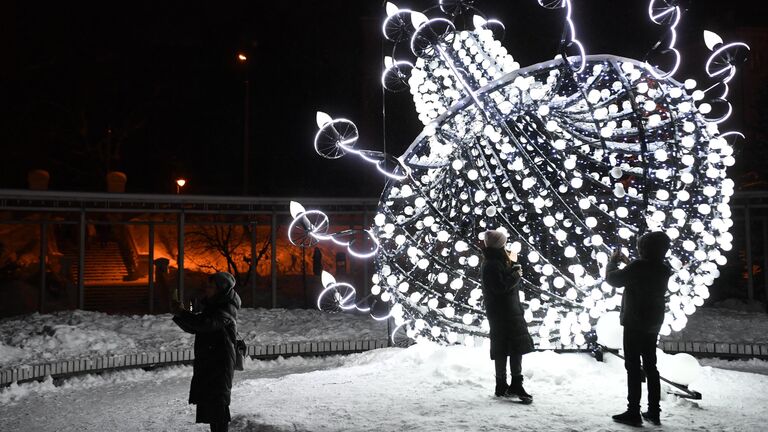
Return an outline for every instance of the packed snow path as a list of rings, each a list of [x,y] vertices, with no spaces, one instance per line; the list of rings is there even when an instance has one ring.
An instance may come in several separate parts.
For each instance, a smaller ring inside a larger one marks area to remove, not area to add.
[[[190,366],[165,368],[149,372],[138,369],[73,378],[56,387],[51,381],[13,386],[0,392],[0,416],[2,423],[0,430],[35,431],[100,431],[209,431],[207,425],[194,424],[195,407],[187,403],[188,394],[192,371]],[[337,356],[324,358],[296,358],[249,362],[245,371],[235,373],[235,389],[250,380],[279,380],[287,375],[304,373],[342,366],[346,359]]]
[[[620,360],[608,355],[607,363],[599,363],[584,354],[531,353],[524,358],[526,386],[535,397],[534,405],[525,406],[493,398],[493,371],[486,349],[420,344],[407,349],[384,349],[346,357],[302,358],[249,363],[246,371],[237,373],[232,398],[232,431],[398,431],[403,430],[436,431],[470,430],[605,431],[637,430],[613,423],[609,416],[625,409],[624,370]],[[205,431],[205,427],[193,424],[195,408],[185,403],[191,370],[188,366],[151,372],[125,371],[98,377],[74,378],[59,388],[47,383],[26,384],[0,391],[0,416],[6,430],[63,431],[182,431]],[[687,431],[763,431],[768,395],[754,391],[768,386],[768,376],[705,367],[700,377],[690,387],[704,394],[703,400],[694,402],[668,395],[662,403],[662,430]]]

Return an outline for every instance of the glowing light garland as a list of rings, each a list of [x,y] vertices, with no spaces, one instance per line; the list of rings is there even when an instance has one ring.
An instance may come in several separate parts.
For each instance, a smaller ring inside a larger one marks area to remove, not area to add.
[[[651,0],[649,5],[648,12],[650,19],[656,24],[663,25],[669,22],[669,41],[666,48],[661,48],[664,38],[658,42],[646,56],[646,64],[647,68],[652,75],[658,79],[665,79],[674,75],[678,69],[681,61],[681,57],[680,53],[675,47],[677,36],[677,26],[680,21],[682,13],[680,7],[668,0]],[[669,71],[665,73],[661,73],[657,72],[658,64],[651,64],[648,59],[657,56],[662,56],[670,54],[674,57],[673,65]]]
[[[621,246],[631,256],[636,237],[647,230],[664,230],[674,241],[667,259],[676,272],[669,282],[667,310],[661,334],[684,329],[688,316],[702,305],[732,246],[730,198],[735,187],[725,170],[734,163],[733,145],[740,132],[720,132],[717,126],[728,118],[727,83],[734,75],[736,64],[744,61],[749,48],[741,42],[725,44],[715,33],[705,32],[706,45],[712,53],[705,66],[712,83],[702,92],[690,78],[681,83],[671,78],[680,62],[674,41],[681,11],[673,1],[651,1],[648,12],[655,23],[670,23],[671,41],[665,49],[677,53],[673,69],[663,73],[648,62],[607,55],[587,55],[577,38],[569,1],[538,1],[544,8],[566,8],[561,54],[575,46],[579,54],[521,68],[501,44],[505,26],[480,16],[470,1],[442,0],[438,9],[449,16],[435,18],[388,3],[382,32],[394,45],[392,56],[387,56],[381,85],[394,92],[410,89],[418,116],[425,126],[401,158],[357,148],[358,132],[353,122],[318,113],[317,153],[331,160],[352,152],[389,177],[371,229],[330,233],[327,215],[291,202],[290,242],[302,247],[326,241],[346,247],[352,256],[376,258],[370,298],[357,299],[354,288],[325,273],[318,308],[326,310],[371,310],[373,306],[387,305],[388,313],[373,318],[395,320],[394,338],[426,338],[445,343],[473,343],[473,336],[487,336],[489,325],[484,313],[480,277],[482,231],[498,228],[510,234],[507,249],[518,252],[523,269],[522,292],[526,322],[539,347],[584,346],[599,317],[619,307],[622,293],[603,281],[610,250]],[[474,30],[456,30],[457,17],[472,12]],[[402,42],[418,57],[414,63],[395,59]]]

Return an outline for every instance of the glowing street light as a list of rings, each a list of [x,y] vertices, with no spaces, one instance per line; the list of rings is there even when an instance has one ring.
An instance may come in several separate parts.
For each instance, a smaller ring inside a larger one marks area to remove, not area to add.
[[[250,95],[249,82],[247,72],[248,58],[246,54],[242,52],[237,52],[237,61],[244,66],[245,71],[244,90],[244,103],[243,126],[243,176],[242,195],[248,195],[249,175],[249,149],[250,133],[249,129],[250,107],[250,102],[249,93]]]
[[[180,193],[180,189],[184,187],[186,183],[186,180],[182,178],[180,178],[176,180],[176,193],[178,194]]]

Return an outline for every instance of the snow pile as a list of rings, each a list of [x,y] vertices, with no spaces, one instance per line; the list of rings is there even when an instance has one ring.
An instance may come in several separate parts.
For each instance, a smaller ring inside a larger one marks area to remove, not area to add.
[[[698,308],[694,315],[689,316],[686,327],[681,331],[662,338],[664,340],[678,340],[691,341],[764,344],[768,342],[768,314],[761,312],[749,312],[718,308]]]
[[[25,353],[24,351],[18,348],[11,346],[6,345],[0,341],[0,365],[10,364],[15,362],[20,358],[24,357]]]
[[[407,349],[386,349],[350,356],[344,367],[274,378],[249,379],[234,385],[232,401],[233,422],[230,431],[268,430],[273,431],[346,431],[375,429],[385,431],[408,430],[433,431],[458,430],[526,430],[549,431],[580,430],[627,430],[611,421],[610,416],[625,409],[625,373],[621,359],[608,355],[604,364],[582,354],[556,354],[552,352],[539,352],[526,355],[523,363],[527,389],[534,395],[534,405],[525,406],[492,397],[494,378],[492,363],[485,348],[443,347],[430,344],[420,344]],[[668,395],[663,395],[662,420],[666,430],[724,430],[763,431],[764,408],[768,403],[768,395],[743,390],[768,387],[768,377],[704,367],[700,376],[689,388],[703,393],[703,401],[692,401]]]
[[[705,358],[700,359],[700,363],[705,366],[709,366],[715,368],[737,371],[768,375],[768,361],[752,358],[753,359],[735,360],[730,360],[715,358]]]
[[[93,356],[187,349],[193,345],[194,336],[182,331],[172,322],[169,314],[140,316],[110,315],[103,313],[77,310],[45,314],[33,314],[20,318],[0,320],[0,367],[9,367],[21,364],[30,364]],[[312,341],[374,339],[386,338],[386,324],[371,319],[367,316],[348,314],[330,314],[315,310],[257,309],[242,309],[238,318],[239,332],[249,345]]]
[[[751,300],[734,298],[727,298],[727,299],[714,303],[714,307],[749,312],[759,312],[766,313],[766,305],[763,303],[755,300]]]
[[[115,385],[123,385],[133,383],[160,383],[167,380],[177,378],[191,378],[193,373],[191,366],[167,366],[151,371],[146,371],[142,369],[130,369],[71,377],[56,382],[49,376],[42,381],[33,381],[20,384],[15,382],[8,386],[0,389],[0,405],[14,405],[31,396],[45,396],[58,393],[76,392],[82,390]],[[291,371],[304,368],[308,369],[342,367],[349,360],[343,356],[311,357],[301,357],[297,356],[288,358],[280,357],[274,360],[265,361],[245,359],[244,369],[249,375],[262,373],[266,371],[279,370]],[[242,379],[243,373],[237,372],[236,379]]]
[[[387,323],[374,320],[368,315],[356,315],[349,313],[328,313],[317,310],[257,309],[242,309],[238,319],[238,330],[247,343],[257,345],[290,342],[296,342],[344,340],[387,339]]]
[[[118,315],[76,310],[49,314],[33,314],[22,317],[0,320],[0,367],[4,368],[24,364],[31,364],[86,357],[187,349],[192,346],[194,336],[183,332],[172,322],[170,314],[134,316]],[[387,337],[386,323],[373,320],[369,316],[346,313],[331,314],[315,310],[259,309],[241,309],[239,319],[239,332],[248,344],[255,345],[295,342],[337,340],[382,339]],[[764,313],[744,312],[724,309],[700,308],[689,320],[686,329],[663,339],[714,342],[747,343],[768,343],[768,315]]]
[[[0,404],[13,404],[28,397],[41,394],[66,393],[80,390],[100,387],[112,384],[155,382],[175,377],[192,377],[192,369],[189,365],[163,368],[156,371],[145,371],[141,369],[131,369],[100,374],[93,374],[69,378],[56,385],[50,376],[39,382],[35,381],[19,384],[15,382],[0,391]]]

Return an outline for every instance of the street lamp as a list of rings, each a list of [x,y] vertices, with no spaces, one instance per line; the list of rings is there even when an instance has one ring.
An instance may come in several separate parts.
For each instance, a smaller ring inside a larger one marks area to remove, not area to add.
[[[180,178],[176,180],[176,193],[179,194],[182,187],[183,188],[185,186],[186,182],[187,181],[183,178]]]
[[[244,90],[245,91],[244,98],[243,138],[243,176],[242,195],[248,195],[249,177],[249,98],[249,84],[247,67],[244,72],[245,73]],[[237,61],[242,65],[247,66],[248,56],[242,52],[237,52]]]

